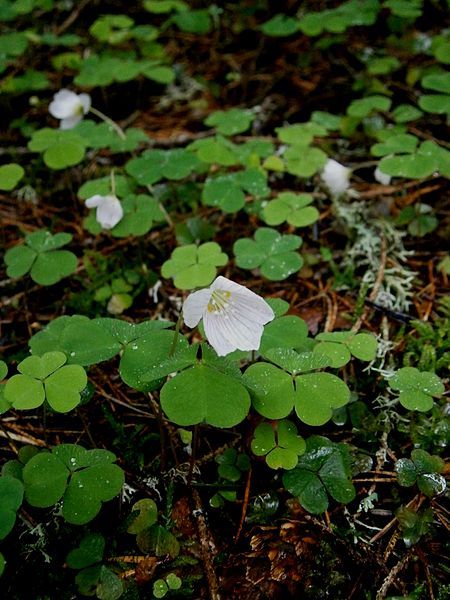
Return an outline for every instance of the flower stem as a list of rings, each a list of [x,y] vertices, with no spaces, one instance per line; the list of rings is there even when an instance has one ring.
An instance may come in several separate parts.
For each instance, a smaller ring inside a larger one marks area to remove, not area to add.
[[[174,355],[176,348],[177,345],[179,332],[182,324],[183,319],[182,318],[182,312],[180,312],[175,328],[173,341],[171,347],[169,351],[169,357],[171,357]]]
[[[163,205],[162,202],[158,201],[158,205],[166,220],[170,228],[174,229],[174,223],[169,214]],[[146,186],[150,193],[153,194],[153,190],[152,186],[148,185]]]
[[[110,175],[111,183],[111,190],[112,196],[114,196],[116,195],[116,191],[115,176],[114,167],[111,171]]]
[[[121,139],[125,140],[126,136],[124,132],[120,126],[110,118],[106,115],[97,109],[91,106],[90,108],[90,112],[98,117],[113,128],[119,136]]]

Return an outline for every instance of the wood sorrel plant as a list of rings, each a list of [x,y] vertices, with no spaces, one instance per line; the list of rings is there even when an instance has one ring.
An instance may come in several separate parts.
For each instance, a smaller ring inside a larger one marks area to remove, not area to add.
[[[449,306],[441,298],[450,272],[445,237],[445,188],[450,154],[443,134],[449,110],[448,35],[444,28],[444,1],[352,0],[331,3],[211,3],[153,0],[134,3],[0,0],[0,84],[3,123],[0,175],[0,212],[5,268],[0,283],[1,364],[0,593],[11,599],[92,596],[107,600],[118,598],[252,596],[383,598],[398,593],[444,599],[444,549],[446,467],[442,459],[450,428],[445,408],[445,367],[449,362]]]

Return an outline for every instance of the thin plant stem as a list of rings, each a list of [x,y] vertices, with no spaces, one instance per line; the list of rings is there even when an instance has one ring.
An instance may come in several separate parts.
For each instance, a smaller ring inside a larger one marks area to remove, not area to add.
[[[91,106],[90,108],[90,112],[98,117],[113,128],[117,133],[121,139],[125,140],[126,136],[124,132],[120,126],[114,121],[106,115],[97,109]]]
[[[114,197],[116,194],[116,189],[115,176],[114,167],[111,171],[110,175],[111,183],[111,192]]]
[[[174,229],[174,223],[172,219],[167,211],[163,205],[162,202],[158,201],[158,205],[166,220],[170,228]],[[153,193],[153,188],[149,185],[145,186],[152,195]]]
[[[183,321],[182,317],[182,313],[181,311],[177,320],[175,328],[173,341],[169,351],[169,357],[171,357],[174,355],[176,348],[177,345],[179,332]]]

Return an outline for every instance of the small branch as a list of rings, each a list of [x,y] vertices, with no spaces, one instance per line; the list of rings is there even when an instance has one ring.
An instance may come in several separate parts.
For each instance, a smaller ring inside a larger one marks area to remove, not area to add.
[[[193,516],[196,518],[202,557],[205,570],[205,574],[209,591],[209,596],[210,600],[220,600],[218,581],[213,564],[213,559],[216,553],[216,546],[210,534],[205,518],[200,496],[197,490],[192,489],[192,498],[194,506]]]
[[[412,557],[412,551],[408,551],[405,555],[391,570],[388,575],[384,580],[382,585],[377,592],[376,596],[376,600],[384,600],[388,591],[390,587],[394,582],[394,581],[399,574],[405,567]]]
[[[56,29],[55,34],[59,36],[60,35],[73,24],[78,17],[81,12],[92,0],[82,0],[78,5],[60,26]]]
[[[242,507],[240,523],[236,534],[234,540],[235,544],[238,541],[244,524],[250,497],[251,478],[252,474],[252,469],[250,468],[248,472],[247,480],[244,494],[244,498]]]
[[[390,521],[385,527],[376,534],[369,540],[369,544],[372,544],[385,535],[398,521],[396,517]],[[419,509],[424,500],[423,501],[423,497],[415,496],[406,506],[408,509],[417,503],[416,509]]]

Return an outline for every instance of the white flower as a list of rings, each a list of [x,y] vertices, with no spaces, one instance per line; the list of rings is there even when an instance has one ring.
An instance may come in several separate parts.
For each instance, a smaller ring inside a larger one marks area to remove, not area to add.
[[[274,312],[264,299],[247,288],[219,275],[209,288],[190,293],[183,305],[183,315],[186,325],[192,328],[198,325],[199,321],[203,318],[204,330],[208,341],[219,356],[224,356],[238,349],[247,351],[259,349],[262,334],[264,325],[274,319]]]
[[[391,176],[381,171],[378,165],[374,172],[374,176],[375,180],[381,184],[386,186],[390,184],[391,180]]]
[[[54,95],[53,101],[49,104],[49,111],[51,115],[60,120],[60,129],[70,129],[76,126],[83,118],[83,116],[89,112],[91,105],[91,97],[87,94],[77,94],[67,89],[63,89]]]
[[[348,190],[350,185],[349,181],[351,170],[336,161],[329,158],[321,174],[322,180],[333,196],[339,196]]]
[[[102,196],[100,195],[95,195],[86,200],[86,206],[90,208],[97,208],[96,213],[96,221],[105,229],[111,229],[120,222],[123,216],[123,209],[121,203],[117,197],[113,195]]]

